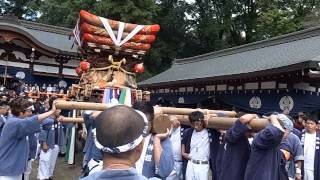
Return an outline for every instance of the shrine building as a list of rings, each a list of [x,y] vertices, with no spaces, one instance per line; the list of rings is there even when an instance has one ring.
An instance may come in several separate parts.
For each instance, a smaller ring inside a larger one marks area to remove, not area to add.
[[[167,70],[149,79],[143,81],[138,84],[140,89],[151,91],[151,101],[155,103],[161,98],[171,102],[174,106],[181,107],[200,107],[226,109],[230,110],[232,109],[249,112],[261,113],[266,113],[272,111],[288,111],[292,114],[296,114],[301,111],[306,112],[319,112],[320,106],[320,27],[316,27],[269,39],[240,46],[192,57],[181,59],[175,59],[171,67]]]
[[[73,37],[71,37],[72,29],[37,23],[29,21],[21,20],[14,16],[10,16],[0,16],[0,64],[1,84],[3,84],[6,78],[7,82],[11,79],[17,79],[20,81],[31,84],[37,83],[40,87],[43,84],[59,84],[59,86],[69,86],[78,79],[75,69],[79,64],[81,58],[74,43]]]

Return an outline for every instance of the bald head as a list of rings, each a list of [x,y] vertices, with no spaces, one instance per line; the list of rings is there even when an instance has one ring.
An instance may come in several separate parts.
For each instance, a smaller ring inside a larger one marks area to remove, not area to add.
[[[115,106],[108,109],[104,111],[96,117],[96,123],[97,139],[103,146],[112,148],[127,144],[132,142],[140,136],[143,132],[145,125],[144,121],[142,116],[133,109],[128,106],[121,105]]]

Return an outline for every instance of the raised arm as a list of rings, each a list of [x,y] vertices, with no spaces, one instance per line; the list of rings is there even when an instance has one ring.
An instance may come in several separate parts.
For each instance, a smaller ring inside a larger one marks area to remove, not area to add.
[[[40,123],[47,118],[55,113],[57,110],[55,106],[56,102],[53,102],[52,107],[52,109],[44,113],[37,115],[39,123]]]
[[[172,144],[170,138],[168,138],[169,134],[170,134],[170,130],[168,129],[166,133],[163,134],[159,134],[155,135],[154,140],[154,158],[156,169],[156,174],[163,178],[168,177],[172,170],[173,170],[174,164],[173,155]]]
[[[279,122],[277,118],[277,116],[273,115],[269,117],[271,124],[272,125],[269,125],[259,133],[258,134],[253,141],[252,146],[261,149],[268,149],[273,148],[279,145],[280,144],[284,134],[284,130]]]
[[[245,134],[250,128],[248,124],[251,120],[256,118],[258,116],[254,114],[247,114],[242,116],[241,116],[229,130],[227,130],[226,135],[226,142],[231,143],[235,143],[241,138],[245,136]]]

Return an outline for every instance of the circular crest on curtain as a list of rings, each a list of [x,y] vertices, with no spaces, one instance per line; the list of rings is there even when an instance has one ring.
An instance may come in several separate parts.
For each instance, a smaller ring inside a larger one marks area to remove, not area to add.
[[[290,111],[292,110],[294,106],[294,102],[292,97],[290,96],[284,96],[280,99],[279,103],[280,109],[283,111]]]
[[[260,97],[256,96],[254,96],[250,99],[249,103],[250,107],[256,109],[260,109],[262,105],[262,103]]]

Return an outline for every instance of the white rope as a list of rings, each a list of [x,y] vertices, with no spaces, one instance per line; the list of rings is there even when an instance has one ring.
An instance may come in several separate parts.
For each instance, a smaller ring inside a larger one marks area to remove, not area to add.
[[[143,141],[144,137],[148,132],[147,132],[149,128],[148,127],[148,121],[146,116],[143,112],[136,110],[135,110],[143,119],[145,124],[144,128],[140,136],[131,142],[126,144],[115,147],[106,147],[104,146],[98,141],[96,132],[96,128],[95,128],[92,130],[94,142],[97,148],[103,151],[103,152],[114,153],[119,153],[126,152],[135,148],[136,147]]]
[[[123,41],[120,42],[120,46],[127,42],[128,41],[140,31],[144,26],[142,25],[137,25],[126,37]]]
[[[73,34],[78,45],[79,46],[83,45],[82,44],[80,38],[79,24],[79,20],[78,18],[75,28],[73,30]]]
[[[119,26],[117,34],[118,35],[117,40],[117,41],[119,44],[119,46],[121,46],[120,42],[121,42],[124,29],[125,25],[125,23],[121,22],[119,22]]]
[[[119,22],[119,26],[117,34],[117,39],[108,21],[108,19],[101,17],[99,17],[106,31],[107,31],[110,36],[116,47],[120,47],[125,43],[127,42],[141,30],[145,26],[141,25],[137,25],[125,38],[121,41],[125,25],[125,23],[121,22]]]
[[[110,36],[115,45],[117,46],[121,46],[119,44],[121,43],[119,42],[118,42],[112,29],[108,21],[108,19],[101,17],[99,17],[100,21],[102,22],[104,27]]]

